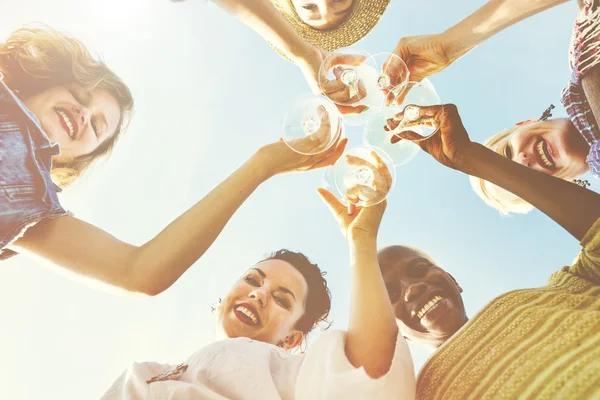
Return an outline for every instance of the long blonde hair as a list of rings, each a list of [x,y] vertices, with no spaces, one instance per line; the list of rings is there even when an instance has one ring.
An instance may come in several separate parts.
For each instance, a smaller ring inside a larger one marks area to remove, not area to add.
[[[501,214],[506,215],[513,213],[525,214],[529,212],[533,209],[532,205],[519,197],[511,193],[501,197],[495,196],[493,192],[489,190],[490,183],[478,177],[470,176],[469,178],[472,188],[485,203],[499,211]],[[504,156],[502,152],[502,146],[498,146],[505,140],[520,126],[516,125],[508,129],[501,131],[488,139],[483,144],[487,147]]]
[[[77,157],[66,163],[53,163],[51,174],[55,183],[61,187],[66,187],[77,179],[97,159],[109,155],[120,134],[125,128],[133,110],[133,99],[129,88],[101,60],[94,58],[82,42],[62,32],[42,24],[36,24],[23,27],[14,31],[4,43],[0,43],[0,70],[4,75],[5,82],[19,97],[24,98],[41,92],[53,87],[76,83],[88,91],[100,88],[107,90],[119,102],[121,117],[115,135],[105,141],[90,154]]]

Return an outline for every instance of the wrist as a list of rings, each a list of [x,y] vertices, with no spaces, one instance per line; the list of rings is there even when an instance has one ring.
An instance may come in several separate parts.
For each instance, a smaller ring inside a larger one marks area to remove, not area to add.
[[[287,52],[288,57],[298,65],[303,64],[307,64],[312,57],[316,49],[310,44],[302,39],[300,39],[295,43],[293,43],[288,47]]]
[[[363,234],[354,234],[348,233],[348,241],[351,252],[362,252],[376,250],[376,235],[363,233]]]
[[[277,169],[268,154],[268,150],[267,146],[263,146],[253,154],[251,158],[247,161],[248,166],[252,171],[253,175],[257,177],[262,183],[277,174]]]
[[[490,152],[496,154],[495,152],[479,143],[471,142],[462,153],[461,160],[458,165],[458,169],[462,172],[469,175],[483,178],[481,175],[483,171],[481,167],[483,162],[487,159],[489,159]]]
[[[462,34],[461,29],[455,26],[448,29],[439,35],[439,39],[442,43],[442,45],[446,50],[446,55],[450,63],[452,63],[466,54],[483,41],[485,39],[478,40],[475,34],[466,35]]]

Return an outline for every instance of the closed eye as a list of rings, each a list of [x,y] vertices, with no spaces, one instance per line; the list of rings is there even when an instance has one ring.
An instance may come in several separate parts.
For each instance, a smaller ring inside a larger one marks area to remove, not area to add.
[[[254,278],[250,275],[249,275],[244,278],[244,280],[245,282],[253,286],[258,287],[260,286],[259,282]]]
[[[92,128],[95,134],[96,138],[99,138],[99,130],[98,125],[95,119],[96,118],[92,118],[91,123]]]
[[[302,6],[304,9],[309,10],[311,11],[316,9],[317,8],[316,4],[309,3],[311,4],[306,4],[302,5]]]
[[[275,295],[273,296],[276,302],[281,306],[286,309],[289,309],[291,305],[290,304],[286,298],[276,295]]]
[[[512,160],[513,154],[512,148],[511,148],[510,144],[507,143],[504,147],[503,152],[504,157],[508,158],[508,159]]]

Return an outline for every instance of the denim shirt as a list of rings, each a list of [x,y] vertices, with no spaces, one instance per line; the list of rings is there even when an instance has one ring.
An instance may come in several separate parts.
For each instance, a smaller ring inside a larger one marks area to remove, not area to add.
[[[50,175],[52,156],[59,154],[59,145],[51,142],[43,130],[37,118],[5,84],[0,73],[0,261],[17,254],[6,247],[24,234],[26,229],[44,219],[60,217],[68,214],[60,205],[57,194],[61,189],[52,182]]]

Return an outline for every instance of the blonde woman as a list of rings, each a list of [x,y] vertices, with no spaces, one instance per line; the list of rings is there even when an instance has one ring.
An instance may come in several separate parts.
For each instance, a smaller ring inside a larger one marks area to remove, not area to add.
[[[145,244],[136,246],[121,241],[102,230],[74,217],[59,204],[58,192],[81,174],[90,163],[109,152],[130,115],[133,103],[129,90],[105,64],[93,58],[80,41],[46,26],[22,28],[14,32],[0,47],[0,130],[0,259],[20,253],[33,254],[70,271],[129,291],[152,295],[160,293],[173,284],[209,247],[238,208],[261,183],[275,175],[293,171],[303,171],[330,165],[342,154],[347,140],[339,139],[331,149],[316,156],[301,156],[280,141],[262,147],[245,163],[205,197]],[[329,140],[331,133],[327,113],[321,108],[322,129],[298,143],[309,150]]]
[[[598,0],[578,0],[579,14],[574,25],[569,53],[572,75],[562,94],[562,102],[570,118],[548,119],[550,109],[540,119],[525,121],[497,134],[484,144],[508,158],[547,174],[581,183],[577,178],[589,171],[596,175],[600,174],[600,131],[596,121],[600,114],[600,13]],[[413,79],[418,80],[439,72],[498,32],[524,19],[562,3],[567,0],[491,0],[467,18],[440,34],[402,38],[394,52],[406,61]],[[512,212],[525,213],[533,208],[530,204],[509,192],[478,178],[471,178],[472,187],[484,201],[504,214]]]

